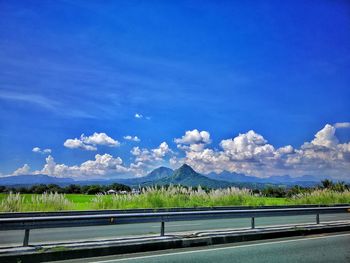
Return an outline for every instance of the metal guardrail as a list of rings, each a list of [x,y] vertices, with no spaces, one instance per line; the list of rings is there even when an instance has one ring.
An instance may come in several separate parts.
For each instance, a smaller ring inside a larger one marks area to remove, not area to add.
[[[0,212],[0,218],[10,218],[29,217],[52,216],[77,215],[83,215],[106,214],[115,214],[122,213],[120,214],[131,213],[137,213],[160,212],[173,212],[196,211],[205,211],[228,210],[236,210],[255,209],[294,208],[300,208],[323,207],[336,207],[347,206],[350,204],[343,203],[345,204],[321,205],[311,205],[307,204],[303,205],[288,205],[266,206],[225,206],[203,207],[190,207],[180,208],[176,207],[162,208],[149,208],[127,209],[125,210],[121,209],[99,210],[68,211],[62,211],[40,212]]]
[[[251,218],[251,227],[255,229],[255,217],[262,217],[284,216],[303,215],[316,215],[316,224],[320,224],[320,214],[324,214],[345,213],[350,212],[350,206],[336,206],[332,207],[304,207],[282,208],[246,209],[213,210],[185,211],[172,211],[131,213],[113,213],[93,214],[71,215],[47,216],[18,217],[16,218],[10,217],[4,218],[0,218],[0,230],[25,230],[23,246],[28,246],[30,229],[75,227],[108,225],[121,224],[144,223],[149,222],[161,222],[160,232],[162,237],[165,233],[165,222],[178,221],[186,221],[212,219],[235,218]]]

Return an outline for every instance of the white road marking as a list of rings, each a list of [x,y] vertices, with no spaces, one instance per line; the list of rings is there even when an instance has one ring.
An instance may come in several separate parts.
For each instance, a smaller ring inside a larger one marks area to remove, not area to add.
[[[95,261],[95,263],[99,263],[118,262],[130,260],[136,260],[140,259],[153,258],[167,256],[180,255],[185,254],[198,253],[210,251],[214,251],[232,249],[243,248],[255,246],[261,246],[273,244],[279,244],[296,242],[312,240],[319,239],[333,238],[335,237],[350,236],[350,232],[349,234],[343,234],[327,236],[322,236],[306,238],[299,239],[287,240],[269,242],[253,244],[250,244],[238,246],[229,247],[217,248],[207,249],[192,251],[187,251],[170,253],[166,254],[154,255],[144,256],[129,258],[116,259],[101,261]]]

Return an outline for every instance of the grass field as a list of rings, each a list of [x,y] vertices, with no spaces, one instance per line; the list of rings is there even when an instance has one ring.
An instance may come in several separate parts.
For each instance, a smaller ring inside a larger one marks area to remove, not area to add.
[[[206,192],[202,190],[195,190],[176,187],[167,189],[161,189],[149,188],[145,190],[139,195],[110,195],[58,194],[0,194],[0,211],[5,212],[30,211],[47,211],[113,209],[150,208],[185,207],[202,207],[225,206],[250,206],[279,205],[308,204],[327,204],[350,203],[350,191],[338,192],[327,190],[316,190],[310,193],[301,194],[288,198],[276,198],[253,195],[249,190],[243,189],[231,188]]]

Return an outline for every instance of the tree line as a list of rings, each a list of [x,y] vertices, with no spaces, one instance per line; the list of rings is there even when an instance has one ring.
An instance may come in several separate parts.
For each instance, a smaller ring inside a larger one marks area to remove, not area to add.
[[[17,193],[40,194],[47,192],[67,194],[84,194],[93,195],[106,192],[109,190],[122,191],[131,192],[132,190],[129,186],[122,184],[114,183],[110,185],[99,185],[97,184],[80,186],[82,185],[73,184],[63,187],[56,184],[41,184],[35,185],[28,187],[21,186],[21,187],[0,186],[0,193]],[[328,179],[322,180],[320,185],[313,187],[304,187],[296,185],[292,187],[278,187],[268,186],[263,189],[253,189],[252,193],[257,195],[269,197],[278,197],[282,198],[291,197],[296,195],[310,192],[321,189],[326,189],[338,192],[350,191],[350,185],[343,182],[334,182]],[[211,189],[207,187],[202,187],[200,188],[208,193]],[[163,187],[170,187],[170,185],[163,186],[154,186],[158,188]],[[190,187],[194,190],[197,190],[197,187]],[[183,186],[185,188],[189,187]]]
[[[68,185],[63,187],[56,184],[41,184],[33,185],[29,187],[19,186],[21,187],[7,186],[0,186],[0,192],[5,193],[16,193],[41,194],[47,192],[67,194],[85,194],[94,195],[100,193],[107,192],[108,190],[123,191],[131,192],[132,189],[128,186],[123,184],[114,183],[110,185],[100,185],[96,184],[92,185],[83,185],[83,186],[75,184]]]
[[[325,189],[337,192],[341,192],[348,191],[350,190],[350,185],[342,181],[336,182],[331,181],[333,180],[326,179],[322,181],[321,180],[321,184],[317,186],[313,187],[304,187],[297,185],[294,186],[289,188],[281,187],[266,187],[265,189],[261,190],[253,190],[254,193],[260,194],[267,197],[283,197],[281,198],[291,197],[299,194],[308,193],[316,190]]]

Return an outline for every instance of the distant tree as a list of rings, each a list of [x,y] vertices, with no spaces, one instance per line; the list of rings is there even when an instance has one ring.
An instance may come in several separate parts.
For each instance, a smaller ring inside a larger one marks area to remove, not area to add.
[[[30,193],[30,189],[27,187],[20,187],[16,189],[16,192],[23,193]]]
[[[47,185],[43,184],[38,184],[40,185],[33,185],[30,189],[29,191],[32,193],[39,194],[43,194],[41,193],[47,192],[48,188]]]
[[[4,193],[4,192],[8,191],[7,190],[6,186],[0,186],[0,192]]]
[[[117,183],[113,183],[113,184],[106,186],[106,190],[108,190],[112,189],[116,191],[126,191],[130,192],[131,190],[131,189],[129,186],[122,184]]]
[[[252,192],[254,195],[260,195],[261,193],[259,189],[253,189]]]
[[[76,194],[78,194],[82,193],[82,189],[81,186],[74,184],[72,184],[68,186],[64,189],[65,193]]]
[[[330,189],[333,185],[333,182],[331,180],[327,179],[321,181],[322,187],[326,189]]]
[[[99,193],[104,192],[103,186],[102,188],[100,185],[90,185],[87,190],[86,193],[86,194],[93,195]]]
[[[48,186],[47,184],[47,188],[46,192],[53,193],[63,193],[63,190],[59,185],[55,184],[49,184]]]
[[[272,187],[270,186],[262,190],[262,194],[268,197],[286,197],[286,192],[284,188],[278,187]]]

